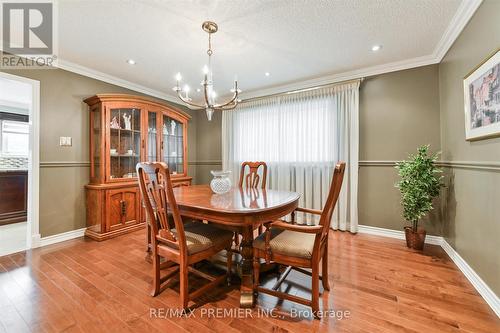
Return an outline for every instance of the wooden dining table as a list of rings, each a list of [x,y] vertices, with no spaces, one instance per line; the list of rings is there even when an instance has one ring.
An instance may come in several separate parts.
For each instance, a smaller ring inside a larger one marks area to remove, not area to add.
[[[297,208],[300,195],[294,192],[263,189],[234,187],[228,192],[224,194],[214,194],[208,185],[194,185],[174,188],[175,197],[182,216],[205,221],[219,225],[224,228],[239,232],[242,236],[240,247],[241,260],[239,264],[241,273],[240,302],[240,307],[253,307],[255,302],[253,288],[253,250],[252,245],[254,237],[254,230],[264,223],[273,221],[291,213]]]

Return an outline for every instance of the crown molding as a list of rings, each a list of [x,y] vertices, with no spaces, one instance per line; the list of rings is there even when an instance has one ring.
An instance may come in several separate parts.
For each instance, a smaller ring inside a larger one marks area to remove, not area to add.
[[[389,63],[336,74],[332,74],[304,80],[299,80],[292,83],[274,86],[262,89],[245,92],[240,95],[242,99],[248,99],[263,96],[281,93],[294,90],[304,89],[310,87],[356,79],[424,66],[440,63],[441,61],[480,5],[483,0],[462,0],[456,12],[435,48],[432,54],[424,56]]]
[[[102,81],[111,84],[119,86],[125,88],[154,97],[174,103],[178,104],[179,102],[175,97],[154,89],[138,84],[105,73],[67,61],[60,59],[58,61],[57,67],[64,70],[81,75]]]
[[[243,99],[247,99],[301,89],[328,84],[335,83],[377,75],[392,72],[418,67],[429,65],[437,63],[434,57],[430,55],[419,57],[380,65],[367,67],[351,71],[336,74],[332,74],[304,80],[296,81],[292,83],[281,85],[245,92],[239,96]]]
[[[350,71],[311,78],[251,91],[245,92],[240,95],[242,99],[247,99],[311,87],[321,85],[340,82],[413,68],[439,63],[447,53],[449,49],[473,15],[483,0],[462,0],[456,12],[435,48],[432,54],[424,56],[389,63],[380,65],[367,67]],[[122,87],[151,96],[175,103],[179,103],[175,96],[138,84],[86,67],[60,59],[58,61],[58,68]]]
[[[484,0],[462,0],[461,4],[460,4],[458,9],[437,45],[433,53],[433,56],[437,63],[441,62],[441,61],[472,17],[483,1]]]

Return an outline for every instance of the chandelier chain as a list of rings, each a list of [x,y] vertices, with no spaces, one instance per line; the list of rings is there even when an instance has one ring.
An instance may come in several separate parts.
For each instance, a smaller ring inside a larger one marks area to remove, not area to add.
[[[208,47],[209,45],[207,52],[208,56],[211,56],[213,53],[211,46],[211,33],[208,33],[209,37],[208,35]]]

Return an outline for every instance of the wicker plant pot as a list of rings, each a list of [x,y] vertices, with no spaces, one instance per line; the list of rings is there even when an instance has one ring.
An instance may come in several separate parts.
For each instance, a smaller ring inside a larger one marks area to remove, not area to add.
[[[412,228],[408,226],[404,228],[407,247],[410,248],[417,250],[423,250],[424,244],[425,243],[426,231],[423,229],[418,229],[415,233],[412,229]]]

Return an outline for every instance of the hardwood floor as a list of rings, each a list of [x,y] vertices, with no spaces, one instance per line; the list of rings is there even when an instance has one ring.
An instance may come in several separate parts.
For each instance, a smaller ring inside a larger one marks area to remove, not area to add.
[[[179,304],[177,281],[155,298],[148,296],[151,288],[151,266],[144,261],[145,236],[143,230],[99,243],[82,239],[74,240],[26,252],[0,257],[0,332],[169,332],[298,332],[483,332],[500,332],[500,321],[444,252],[438,246],[427,246],[423,254],[408,250],[402,241],[381,237],[334,232],[330,233],[329,248],[330,292],[322,293],[320,304],[323,310],[335,310],[337,316],[314,320],[308,308],[288,302],[280,302],[270,296],[259,295],[258,308],[248,311],[239,308],[239,290],[237,285],[220,287],[202,298],[192,314],[179,318],[168,312]],[[309,292],[301,286],[310,286],[310,278],[293,271],[280,288],[293,294],[309,297]],[[270,286],[276,281],[276,274],[271,273],[263,279]],[[194,288],[202,281],[190,274],[190,282]],[[266,312],[276,307],[280,310],[266,316]],[[291,312],[300,314],[299,318],[290,316]]]

